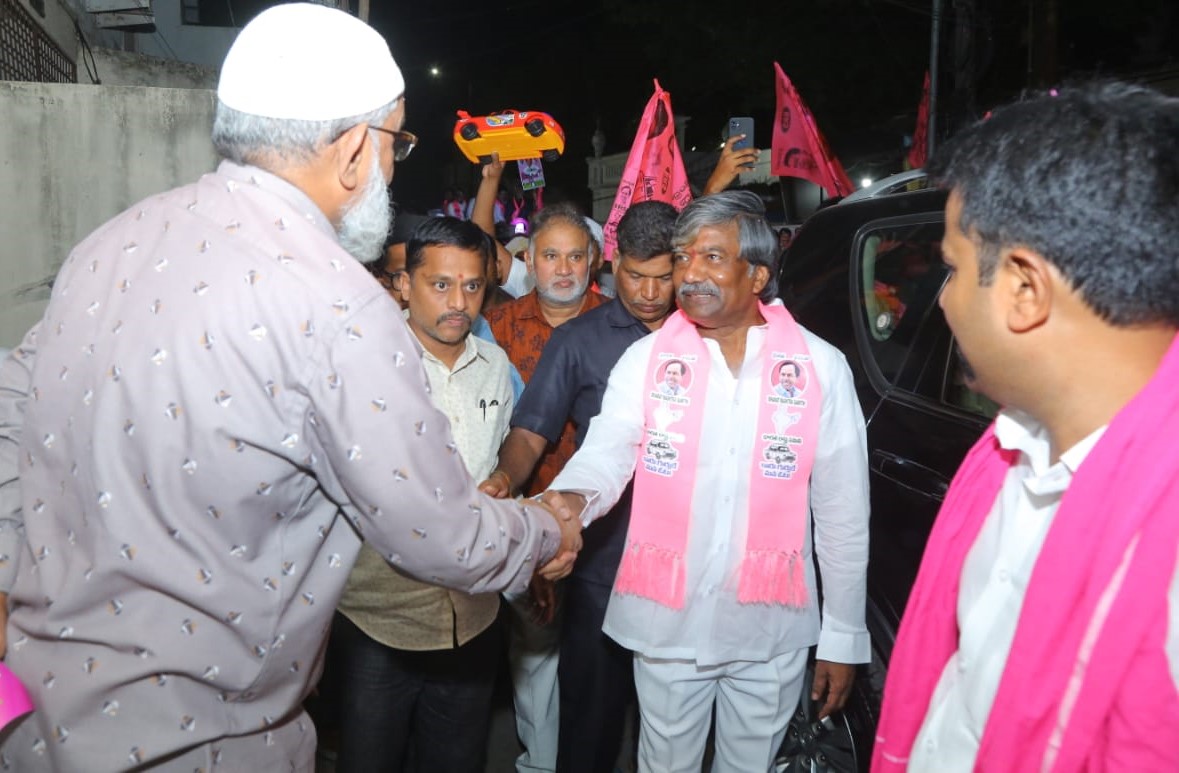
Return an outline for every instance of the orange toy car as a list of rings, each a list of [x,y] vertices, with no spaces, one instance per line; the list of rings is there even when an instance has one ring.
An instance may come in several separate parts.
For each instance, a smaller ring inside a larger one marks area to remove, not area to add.
[[[501,161],[541,158],[547,162],[556,161],[564,151],[565,139],[563,128],[549,115],[542,112],[509,110],[494,114],[473,117],[460,109],[454,130],[454,142],[471,162],[483,164],[490,162],[493,153],[498,153]]]

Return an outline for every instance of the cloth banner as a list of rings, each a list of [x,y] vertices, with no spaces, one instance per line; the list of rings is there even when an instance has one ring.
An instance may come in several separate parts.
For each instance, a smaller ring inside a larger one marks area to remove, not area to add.
[[[605,259],[611,261],[616,245],[616,231],[619,220],[633,203],[654,200],[670,203],[678,210],[687,205],[692,198],[682,156],[676,137],[670,95],[654,80],[655,92],[646,105],[620,181],[614,202],[604,227]]]
[[[924,82],[921,100],[919,106],[916,126],[913,134],[913,138],[907,158],[910,169],[916,169],[923,168],[927,160],[928,146],[928,135],[930,92],[930,74],[927,69],[924,78]]]
[[[772,140],[771,175],[806,179],[822,187],[832,197],[849,195],[854,189],[841,164],[831,151],[819,130],[811,113],[777,62],[775,62],[777,102]]]

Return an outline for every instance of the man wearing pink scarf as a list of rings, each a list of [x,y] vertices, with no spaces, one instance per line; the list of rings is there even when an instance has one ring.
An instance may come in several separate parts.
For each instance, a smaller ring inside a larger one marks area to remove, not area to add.
[[[1141,87],[1106,83],[1063,88],[1003,108],[957,137],[928,167],[932,178],[949,190],[942,255],[951,273],[939,300],[970,373],[970,385],[1006,407],[962,464],[931,534],[891,660],[872,771],[1179,771],[1179,618],[1179,340],[1179,101]]]
[[[679,307],[658,331],[631,344],[611,372],[599,415],[592,420],[585,442],[551,486],[564,492],[586,523],[608,512],[634,474],[634,496],[626,543],[603,624],[603,632],[634,653],[634,670],[641,717],[638,763],[641,772],[698,773],[715,708],[715,753],[712,770],[739,773],[769,770],[801,694],[809,646],[818,644],[814,688],[808,697],[822,701],[822,716],[841,707],[850,690],[855,664],[869,660],[869,640],[864,620],[868,530],[867,466],[864,424],[847,363],[838,349],[797,325],[776,298],[777,241],[756,194],[730,190],[695,200],[680,213],[673,237],[673,283]],[[792,395],[780,394],[782,363],[796,364]],[[819,597],[815,565],[816,553],[824,592]]]

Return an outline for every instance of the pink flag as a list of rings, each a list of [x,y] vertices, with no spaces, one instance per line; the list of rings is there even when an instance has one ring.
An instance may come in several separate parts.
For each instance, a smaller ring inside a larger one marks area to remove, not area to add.
[[[845,196],[853,191],[853,187],[838,159],[832,154],[817,126],[812,115],[779,65],[775,61],[777,105],[772,141],[771,173],[780,176],[796,177],[806,179],[824,188],[829,196]]]
[[[925,74],[922,96],[920,101],[916,125],[907,159],[911,169],[923,168],[927,160],[930,93],[930,74],[928,69]]]
[[[611,260],[616,246],[616,231],[618,222],[631,204],[651,200],[666,202],[681,210],[692,199],[681,152],[677,143],[669,93],[663,90],[655,79],[655,91],[646,106],[633,144],[626,162],[613,205],[604,227],[605,247],[605,260]]]

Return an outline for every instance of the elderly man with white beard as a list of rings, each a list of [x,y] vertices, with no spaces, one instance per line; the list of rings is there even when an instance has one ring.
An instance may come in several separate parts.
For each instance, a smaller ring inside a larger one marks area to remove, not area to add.
[[[477,490],[457,452],[446,418],[429,403],[420,352],[395,303],[359,262],[377,257],[389,228],[388,183],[416,139],[404,129],[404,80],[382,37],[344,12],[308,4],[284,4],[263,12],[241,31],[222,68],[213,140],[226,161],[196,183],[146,199],[108,222],[78,245],[63,265],[44,316],[0,369],[0,588],[7,593],[7,663],[31,692],[36,711],[9,730],[0,747],[0,767],[22,770],[312,770],[316,732],[299,706],[318,676],[325,632],[363,538],[394,566],[417,577],[471,593],[525,588],[538,566],[547,578],[564,574],[581,539],[576,521],[554,519],[542,506],[488,498]]]

